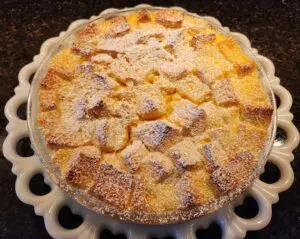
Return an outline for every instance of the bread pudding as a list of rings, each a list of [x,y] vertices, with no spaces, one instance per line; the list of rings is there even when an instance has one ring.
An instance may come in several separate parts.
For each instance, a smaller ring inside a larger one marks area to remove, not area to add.
[[[262,157],[262,153],[268,143],[273,113],[273,106],[263,83],[261,73],[257,64],[242,48],[232,36],[221,31],[201,17],[196,17],[181,10],[167,9],[143,9],[113,15],[92,21],[77,31],[72,40],[72,44],[62,47],[49,61],[46,73],[40,82],[39,99],[38,126],[46,145],[53,164],[60,174],[59,184],[67,186],[70,192],[75,189],[81,192],[81,199],[75,196],[82,204],[95,211],[127,220],[145,223],[164,223],[191,219],[215,210],[223,199],[230,194],[236,194],[255,171]]]

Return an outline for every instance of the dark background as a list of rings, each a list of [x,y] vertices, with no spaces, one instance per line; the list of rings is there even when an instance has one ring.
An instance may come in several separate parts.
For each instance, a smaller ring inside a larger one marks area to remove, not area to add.
[[[225,26],[229,26],[231,30],[241,32],[248,36],[254,47],[258,49],[261,54],[266,56],[274,62],[276,69],[276,74],[281,80],[281,84],[291,92],[294,98],[294,103],[292,110],[295,116],[294,123],[300,128],[300,0],[264,1],[257,0],[251,1],[212,1],[187,0],[183,1],[146,1],[151,4],[168,6],[179,5],[190,11],[205,15],[216,16]],[[23,66],[32,61],[33,56],[39,53],[39,48],[43,41],[51,37],[58,35],[60,31],[65,30],[72,21],[82,18],[88,18],[99,13],[106,8],[113,7],[119,8],[137,5],[140,1],[126,1],[122,0],[108,1],[33,1],[1,0],[0,7],[0,104],[1,108],[0,121],[0,145],[6,136],[5,126],[7,121],[2,113],[6,102],[13,94],[14,87],[18,84],[17,77],[18,72]],[[45,229],[42,218],[35,215],[32,206],[26,205],[19,201],[15,194],[14,187],[16,178],[11,172],[11,165],[4,157],[1,149],[0,160],[0,238],[50,238]],[[270,239],[285,238],[300,238],[300,194],[298,186],[300,174],[300,153],[299,148],[295,152],[295,160],[292,164],[295,174],[295,182],[289,190],[280,194],[280,201],[273,206],[273,216],[269,225],[263,230],[256,232],[248,232],[246,238],[266,238]],[[65,207],[60,215],[60,219],[63,226],[70,228],[80,223],[80,217],[73,217]],[[246,200],[247,209],[241,207],[236,210],[241,216],[248,217],[254,216],[258,207],[252,198]],[[269,182],[274,182],[279,176],[278,170],[273,165],[267,165],[263,180]],[[208,238],[218,238],[220,231],[218,225],[212,225],[208,231],[197,231],[197,237],[204,236]],[[48,188],[42,183],[42,177],[36,176],[32,182],[33,191],[39,194],[47,192]],[[27,146],[29,141],[23,140],[18,146],[18,150],[21,155],[30,155],[30,151]],[[113,235],[106,230],[101,234],[105,238],[109,238]],[[24,117],[25,113],[24,109],[20,109],[20,115]],[[284,133],[280,132],[279,137],[284,138]]]

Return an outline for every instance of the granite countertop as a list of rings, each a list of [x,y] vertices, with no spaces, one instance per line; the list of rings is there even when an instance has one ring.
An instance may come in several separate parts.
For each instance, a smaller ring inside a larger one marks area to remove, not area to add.
[[[241,32],[248,36],[255,48],[274,62],[276,69],[276,74],[281,80],[281,84],[289,90],[294,98],[294,104],[292,108],[295,117],[294,122],[300,129],[300,4],[299,0],[263,1],[258,0],[248,1],[227,1],[223,0],[215,1],[189,0],[177,1],[144,1],[151,4],[168,6],[177,5],[181,6],[192,12],[214,16],[233,31]],[[2,0],[0,4],[0,24],[1,28],[0,47],[0,104],[2,113],[6,102],[13,94],[13,90],[17,83],[17,74],[21,67],[32,61],[33,56],[39,53],[39,48],[43,41],[51,37],[58,35],[60,31],[65,30],[72,21],[81,18],[87,18],[98,13],[107,8],[114,7],[118,8],[137,5],[140,1],[106,0],[57,1],[43,0],[39,1],[29,0]],[[35,215],[32,207],[24,204],[17,198],[14,188],[16,178],[11,172],[11,164],[5,159],[1,149],[0,170],[0,238],[4,239],[19,238],[50,238],[45,229],[42,218]],[[264,238],[273,239],[286,238],[293,239],[300,238],[300,191],[298,186],[300,175],[300,152],[299,147],[295,152],[295,159],[292,164],[295,174],[295,182],[289,190],[280,194],[280,201],[273,206],[273,216],[269,225],[261,231],[253,232],[248,232],[246,238]],[[70,227],[80,223],[80,218],[71,216],[66,208],[61,218],[63,226]],[[216,225],[205,232],[199,231],[196,236],[207,238],[218,238],[220,231]],[[257,205],[250,199],[245,201],[249,208],[245,211],[241,208],[237,209],[241,215],[251,216],[257,209]],[[267,172],[264,176],[265,181],[274,181],[278,175],[278,170],[268,164]],[[1,131],[0,138],[1,146],[6,135],[5,126],[7,122],[3,114],[0,114]],[[21,154],[30,155],[31,151],[23,147],[29,142],[24,141],[19,146]],[[41,191],[49,189],[40,183],[37,176],[35,186]],[[103,238],[111,238],[112,234],[106,230],[102,234]],[[124,238],[124,236],[118,234],[117,238]],[[24,115],[24,111],[20,110],[20,115]]]

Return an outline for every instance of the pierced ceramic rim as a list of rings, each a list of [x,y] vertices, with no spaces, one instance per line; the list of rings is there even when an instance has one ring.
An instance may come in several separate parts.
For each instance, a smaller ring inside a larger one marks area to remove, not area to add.
[[[20,138],[28,136],[28,131],[26,125],[26,120],[20,120],[16,114],[18,107],[26,101],[30,86],[29,81],[30,75],[34,74],[42,59],[59,39],[57,36],[46,41],[42,44],[40,55],[35,56],[33,62],[23,67],[19,74],[19,84],[15,89],[15,94],[7,103],[5,107],[5,114],[9,122],[6,128],[8,135],[5,140],[3,146],[3,152],[5,157],[13,163],[12,172],[17,175],[16,188],[17,195],[23,202],[34,206],[36,215],[44,216],[46,228],[50,235],[56,238],[98,238],[98,233],[104,225],[110,229],[113,233],[125,232],[128,238],[145,238],[150,235],[157,236],[162,236],[171,235],[177,238],[195,238],[195,231],[198,227],[207,228],[212,221],[216,221],[221,226],[223,233],[223,238],[241,238],[245,236],[247,230],[258,230],[266,226],[269,222],[271,218],[272,212],[271,204],[275,203],[279,200],[278,193],[287,190],[291,185],[294,178],[292,169],[290,163],[294,158],[292,151],[296,148],[299,143],[299,133],[296,127],[292,123],[293,116],[289,111],[292,104],[292,97],[288,91],[279,84],[280,82],[279,78],[275,77],[275,68],[271,61],[265,57],[258,55],[256,49],[252,49],[267,74],[272,88],[276,95],[280,97],[281,103],[277,111],[278,120],[277,121],[278,126],[286,131],[287,135],[287,140],[284,145],[274,146],[269,157],[269,161],[273,163],[280,169],[281,175],[280,179],[276,183],[268,184],[256,179],[247,192],[236,201],[225,207],[215,212],[201,218],[181,224],[156,226],[152,226],[131,224],[125,224],[120,221],[94,214],[67,197],[44,173],[39,161],[35,156],[23,158],[16,153],[15,147]],[[70,230],[64,229],[59,225],[57,217],[59,209],[63,205],[69,205],[74,213],[80,214],[84,217],[84,221],[78,228]],[[257,201],[259,208],[259,212],[254,218],[248,219],[241,218],[234,213],[233,207],[241,203],[246,194],[253,196]],[[28,186],[31,177],[38,172],[43,172],[46,184],[51,185],[52,191],[44,196],[37,196],[32,193]],[[250,42],[245,36],[239,33],[232,33],[237,40],[250,47]],[[69,26],[69,30],[88,20],[81,19],[74,22]],[[221,26],[219,22],[214,18],[205,16],[204,18],[215,23],[217,25]],[[120,11],[117,9],[107,9],[99,15]],[[134,8],[150,7],[152,6],[142,4]],[[184,9],[177,7],[173,7],[183,11]],[[91,19],[97,18],[94,15]],[[64,35],[63,31],[60,36]],[[230,31],[226,27],[225,30]]]

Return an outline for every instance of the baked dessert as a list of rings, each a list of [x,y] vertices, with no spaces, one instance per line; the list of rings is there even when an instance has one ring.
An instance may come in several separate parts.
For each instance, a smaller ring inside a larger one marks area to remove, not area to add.
[[[137,222],[148,223],[165,223],[194,218],[214,210],[224,204],[226,196],[230,195],[231,199],[244,189],[247,181],[251,178],[263,158],[263,154],[269,139],[273,109],[256,62],[247,55],[233,37],[222,32],[203,19],[178,10],[170,9],[142,9],[111,16],[91,22],[76,33],[71,46],[64,47],[57,52],[48,63],[47,72],[40,82],[38,124],[51,158],[50,163],[56,167],[60,176],[58,182],[71,193],[76,190],[80,195],[73,193],[74,197],[86,206],[98,212]]]

